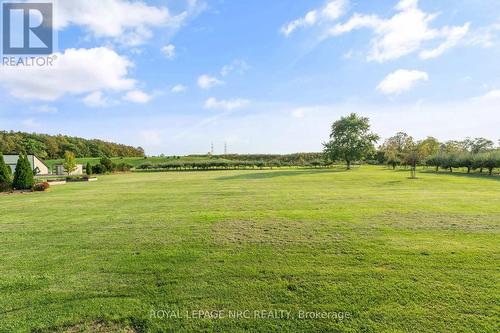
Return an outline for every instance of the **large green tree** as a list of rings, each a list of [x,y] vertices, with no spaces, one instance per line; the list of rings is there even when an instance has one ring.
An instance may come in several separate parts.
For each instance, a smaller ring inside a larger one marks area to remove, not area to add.
[[[34,183],[34,176],[32,168],[26,156],[21,154],[17,162],[16,169],[14,175],[13,185],[14,189],[20,190],[31,189]]]
[[[398,132],[393,136],[385,140],[381,147],[381,151],[383,151],[387,159],[388,164],[390,164],[394,169],[398,164],[405,163],[406,159],[405,157],[407,156],[414,144],[413,138],[407,134],[403,132]]]
[[[375,150],[374,144],[379,138],[379,136],[370,132],[370,128],[369,119],[365,117],[361,117],[352,112],[349,116],[343,117],[332,124],[331,129],[330,140],[324,144],[324,152],[331,161],[341,160],[346,162],[347,169],[351,169],[351,163],[362,159]]]

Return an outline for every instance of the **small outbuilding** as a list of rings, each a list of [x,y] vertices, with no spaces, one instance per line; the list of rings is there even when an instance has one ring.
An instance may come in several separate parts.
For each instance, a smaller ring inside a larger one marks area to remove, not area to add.
[[[48,175],[50,174],[48,166],[44,163],[41,159],[34,155],[27,155],[28,160],[35,175],[39,176],[40,175]],[[16,166],[19,158],[19,154],[5,154],[4,159],[5,163],[10,167],[13,173],[15,172]]]
[[[56,168],[56,174],[59,175],[68,175],[68,174],[65,168],[62,164],[59,164],[55,166]],[[83,166],[82,164],[78,164],[77,163],[76,168],[73,172],[69,173],[69,175],[83,175]]]

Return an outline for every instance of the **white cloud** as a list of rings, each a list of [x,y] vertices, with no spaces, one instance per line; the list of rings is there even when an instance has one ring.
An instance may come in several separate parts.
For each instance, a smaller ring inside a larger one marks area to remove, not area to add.
[[[197,81],[198,86],[202,89],[206,90],[211,88],[215,86],[224,84],[225,82],[216,78],[205,74],[200,76],[199,77]]]
[[[204,107],[207,109],[222,109],[228,111],[244,107],[249,104],[249,101],[244,99],[217,100],[216,98],[212,97],[205,101]]]
[[[383,19],[375,15],[354,14],[347,22],[337,24],[329,30],[329,35],[335,36],[353,31],[362,28],[368,28],[373,30],[374,36],[371,41],[371,49],[368,55],[367,60],[372,61],[383,62],[389,60],[393,60],[420,50],[425,42],[432,41],[442,41],[440,45],[435,49],[423,51],[420,53],[421,58],[426,59],[439,56],[449,49],[458,44],[461,39],[468,33],[470,23],[466,23],[462,26],[455,26],[451,27],[447,26],[437,29],[431,28],[430,24],[438,15],[426,13],[419,9],[418,4],[418,0],[402,0],[394,7],[398,12],[389,19]]]
[[[481,96],[474,98],[473,100],[484,102],[497,101],[497,102],[500,101],[500,89],[494,89]]]
[[[45,105],[42,105],[30,107],[30,110],[35,112],[38,113],[50,114],[54,114],[58,113],[58,109],[55,107],[44,104]]]
[[[443,28],[441,34],[447,39],[435,48],[430,50],[425,50],[419,53],[420,58],[425,59],[435,58],[441,55],[446,51],[451,48],[457,45],[469,31],[470,24],[468,22],[463,26],[453,27],[449,28],[447,27]]]
[[[467,44],[473,46],[479,46],[487,48],[491,47],[499,43],[500,37],[500,21],[487,26],[481,27],[470,33],[468,37],[465,42]]]
[[[108,101],[103,95],[102,91],[95,91],[88,95],[83,99],[83,101],[87,106],[92,107],[104,107],[108,105]]]
[[[127,101],[140,104],[144,104],[149,102],[153,97],[153,96],[146,93],[140,90],[134,90],[127,92],[127,94],[122,98],[126,101]]]
[[[187,90],[187,87],[181,84],[178,84],[176,85],[171,88],[171,92],[174,93],[179,93],[183,92]]]
[[[388,75],[377,87],[378,90],[385,94],[390,95],[397,95],[409,90],[419,81],[427,81],[429,77],[427,73],[425,72],[414,70],[406,70],[400,69]]]
[[[176,49],[174,45],[172,43],[161,48],[162,53],[168,58],[166,59],[172,60],[175,58],[176,54]]]
[[[322,22],[327,21],[333,21],[337,19],[343,15],[348,5],[348,0],[332,0],[327,2],[325,6],[319,9],[315,9],[308,12],[302,17],[292,21],[285,25],[281,28],[281,32],[287,37],[297,29],[302,27],[313,26]]]
[[[235,59],[231,64],[223,66],[220,72],[221,76],[226,76],[234,72],[241,75],[243,74],[250,69],[250,67],[246,61],[238,59]]]
[[[47,66],[43,67],[33,66],[28,67],[22,66],[0,66],[0,84],[8,90],[10,94],[18,98],[46,100],[51,101],[59,98],[66,94],[76,95],[105,90],[120,91],[133,89],[136,82],[128,77],[128,69],[134,65],[128,59],[105,47],[89,49],[68,49],[63,53],[55,53],[56,59],[52,67]]]
[[[188,18],[193,16],[205,9],[205,4],[194,0],[188,1],[188,8],[176,15],[172,15],[167,7],[158,7],[149,5],[142,1],[112,0],[57,0],[56,5],[54,25],[58,30],[73,25],[81,26],[96,38],[109,38],[117,42],[132,46],[141,44],[153,36],[152,29],[158,27],[166,29],[165,33],[174,33],[185,23]]]

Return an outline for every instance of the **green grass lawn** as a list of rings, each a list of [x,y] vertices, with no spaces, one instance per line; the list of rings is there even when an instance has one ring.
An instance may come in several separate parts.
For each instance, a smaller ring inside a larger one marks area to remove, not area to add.
[[[50,192],[0,196],[0,332],[81,332],[375,332],[498,332],[500,304],[500,178],[440,173],[420,173],[417,180],[407,179],[410,173],[364,166],[348,172],[339,169],[317,170],[301,169],[195,172],[136,173],[102,176],[94,183],[73,183],[51,188]],[[349,318],[311,319],[298,318],[301,311],[348,313]],[[255,310],[290,310],[290,318],[257,318]],[[199,311],[221,310],[223,318],[187,318]],[[248,318],[228,318],[230,311],[247,311]],[[176,309],[181,318],[157,318]]]

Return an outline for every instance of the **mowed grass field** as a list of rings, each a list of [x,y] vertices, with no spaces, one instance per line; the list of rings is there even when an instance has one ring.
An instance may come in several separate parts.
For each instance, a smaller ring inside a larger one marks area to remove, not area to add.
[[[51,188],[49,192],[0,196],[0,332],[364,332],[498,332],[500,304],[500,178],[441,173],[419,173],[419,179],[409,180],[409,172],[364,166],[351,171],[298,169],[196,172],[136,173],[102,176],[94,183],[73,183]],[[299,318],[300,311],[349,313],[349,318]],[[290,318],[261,318],[253,311],[290,310]],[[222,310],[223,318],[190,318],[194,312]],[[247,311],[248,318],[228,318],[229,311]]]

